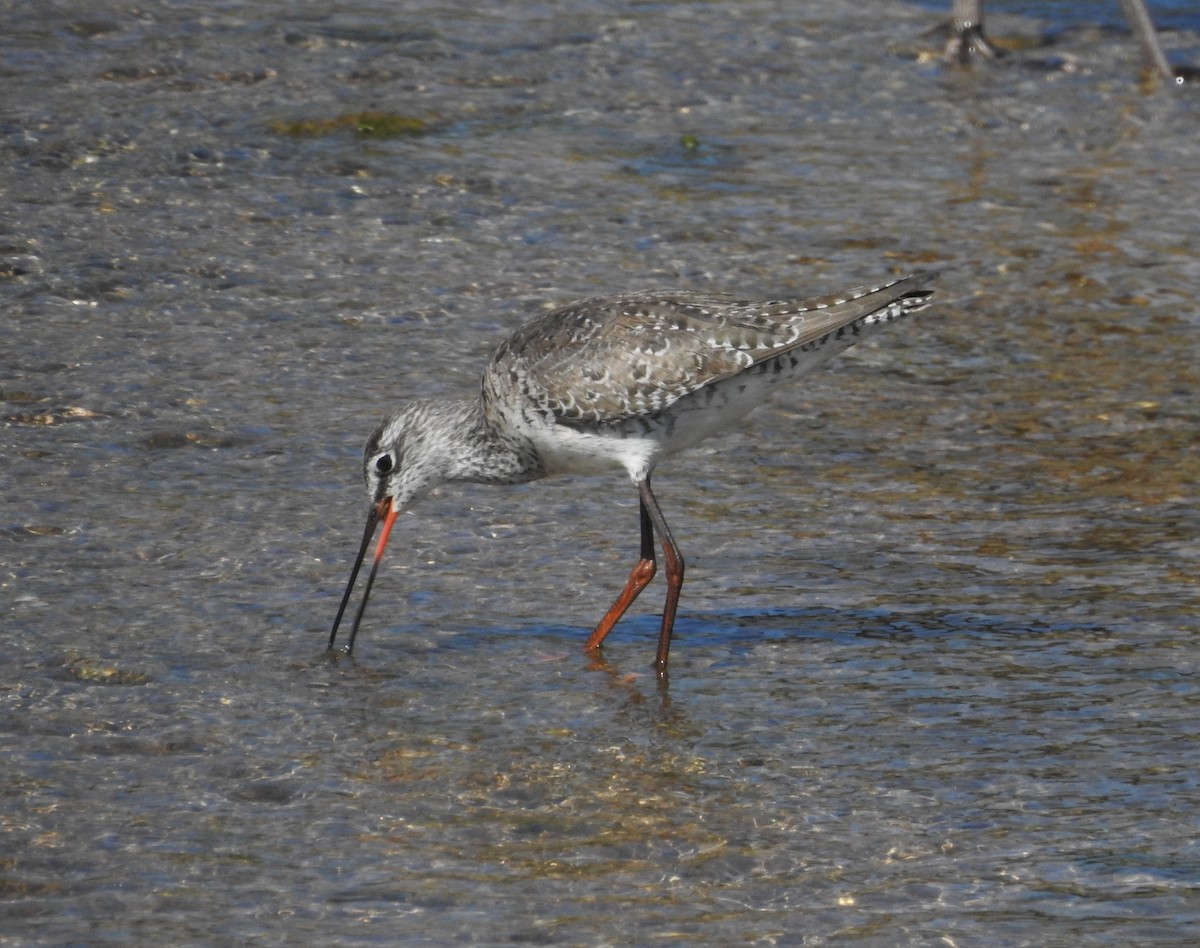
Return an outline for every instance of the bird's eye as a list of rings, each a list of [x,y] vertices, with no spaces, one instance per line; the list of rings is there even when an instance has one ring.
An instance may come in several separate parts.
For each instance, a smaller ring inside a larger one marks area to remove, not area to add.
[[[376,458],[375,467],[376,472],[380,475],[386,475],[393,469],[394,461],[390,454],[385,453]]]

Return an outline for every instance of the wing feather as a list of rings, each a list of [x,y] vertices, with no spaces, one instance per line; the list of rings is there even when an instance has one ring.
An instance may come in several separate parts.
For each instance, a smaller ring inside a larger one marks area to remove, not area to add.
[[[858,287],[841,293],[796,300],[751,301],[725,296],[700,296],[682,292],[658,292],[577,301],[526,323],[499,347],[488,369],[491,383],[506,383],[564,424],[607,423],[659,411],[692,392],[790,350],[811,344],[893,305],[896,317],[923,305],[930,292],[919,290],[936,275],[919,273],[883,286]]]

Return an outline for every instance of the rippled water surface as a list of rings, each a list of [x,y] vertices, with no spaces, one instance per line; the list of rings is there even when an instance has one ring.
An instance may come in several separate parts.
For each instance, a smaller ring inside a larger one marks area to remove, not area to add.
[[[939,12],[895,3],[741,3],[15,2],[0,3],[0,416],[0,630],[0,944],[735,943],[906,945],[1188,945],[1200,938],[1198,685],[1200,250],[1198,91],[1154,89],[1116,18],[995,19],[996,31],[1054,37],[982,72],[943,71],[931,57]],[[663,586],[653,585],[595,660],[579,648],[637,555],[637,497],[621,476],[441,490],[401,519],[352,660],[323,651],[365,514],[358,453],[376,419],[408,395],[468,395],[502,334],[555,301],[663,285],[769,295],[832,290],[918,268],[941,268],[940,305],[855,348],[726,435],[662,467],[655,484],[689,564],[667,687],[649,671]],[[1176,4],[1164,41],[1176,62],[1200,60],[1199,24]]]

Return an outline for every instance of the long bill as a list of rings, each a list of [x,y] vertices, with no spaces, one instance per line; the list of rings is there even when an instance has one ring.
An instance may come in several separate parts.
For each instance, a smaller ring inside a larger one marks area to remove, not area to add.
[[[348,655],[352,651],[359,626],[363,617],[373,583],[393,526],[399,511],[393,507],[391,497],[384,497],[378,504],[371,507],[358,553],[347,585],[334,621],[327,649],[333,651],[338,630],[372,538],[381,520],[383,525],[376,548],[364,592],[351,629],[349,641],[345,650]]]

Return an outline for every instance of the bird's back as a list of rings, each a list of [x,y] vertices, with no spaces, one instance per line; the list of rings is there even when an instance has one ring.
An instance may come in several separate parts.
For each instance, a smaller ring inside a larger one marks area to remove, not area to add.
[[[801,361],[817,363],[850,345],[867,332],[927,305],[932,292],[924,288],[937,274],[924,271],[881,286],[867,286],[807,299],[752,301],[733,297],[674,292],[653,292],[576,301],[524,324],[499,347],[484,376],[484,402],[504,402],[509,410],[521,403],[562,425],[591,427],[622,423],[632,418],[656,415],[692,393],[760,365],[764,367],[788,354],[807,353]],[[801,359],[788,359],[794,375]]]

